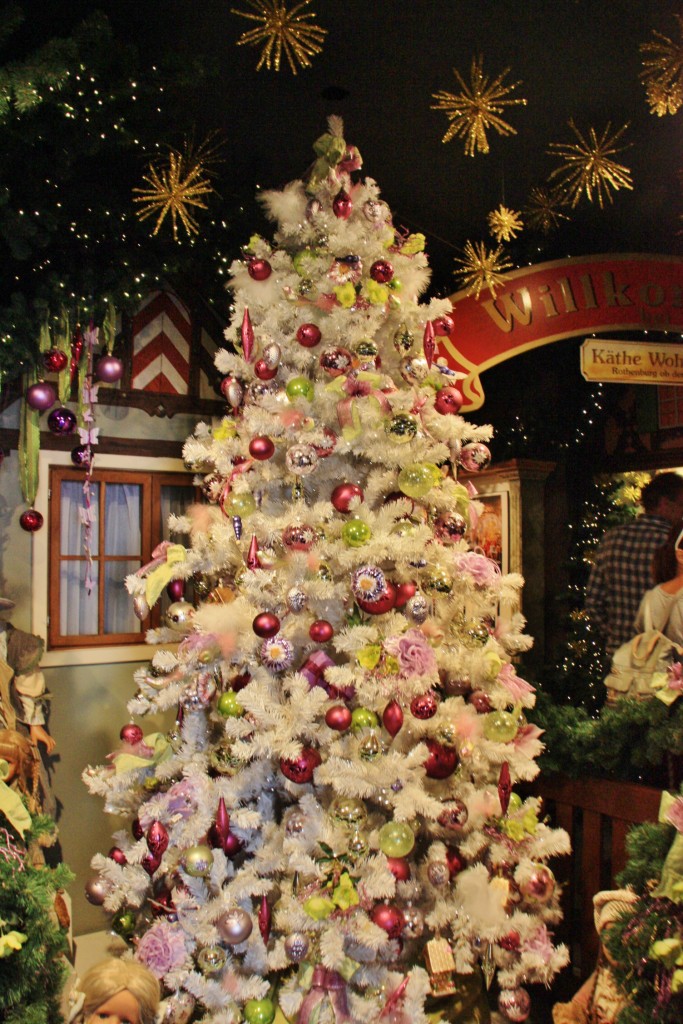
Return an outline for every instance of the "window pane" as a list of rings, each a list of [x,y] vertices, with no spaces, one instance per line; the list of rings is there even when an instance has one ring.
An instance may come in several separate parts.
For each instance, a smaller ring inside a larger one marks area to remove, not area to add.
[[[104,615],[104,634],[141,632],[142,624],[134,614],[132,599],[125,588],[124,583],[125,577],[140,568],[140,561],[130,561],[105,562]]]
[[[141,486],[132,484],[107,484],[105,495],[105,555],[120,555],[141,556]]]
[[[60,635],[96,635],[98,631],[98,562],[93,562],[91,569],[91,575],[93,582],[93,588],[89,596],[85,588],[85,581],[87,562],[83,560],[76,561],[63,561],[60,566],[60,605],[59,609]]]
[[[161,523],[161,538],[170,540],[176,543],[183,543],[186,536],[176,533],[169,533],[167,523],[169,514],[183,515],[189,506],[196,500],[194,487],[177,485],[162,485],[160,489]]]
[[[83,555],[83,525],[81,519],[81,515],[85,508],[82,481],[62,480],[60,494],[60,550],[62,555]],[[91,538],[91,550],[94,555],[98,554],[98,533],[99,497],[100,489],[99,484],[91,484],[90,493],[91,514],[93,523]]]

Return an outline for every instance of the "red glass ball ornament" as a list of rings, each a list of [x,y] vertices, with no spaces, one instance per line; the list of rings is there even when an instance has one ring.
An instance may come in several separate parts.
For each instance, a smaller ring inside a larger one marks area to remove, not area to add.
[[[161,856],[153,853],[150,851],[143,856],[140,864],[149,875],[151,878],[161,865]]]
[[[342,347],[334,347],[323,350],[319,358],[319,363],[322,370],[329,376],[333,378],[346,374],[351,368],[353,364],[353,355],[349,350]]]
[[[89,445],[83,444],[74,447],[70,454],[72,464],[78,468],[86,470],[90,468],[94,454]]]
[[[112,384],[117,382],[123,377],[124,366],[122,361],[118,358],[109,354],[104,354],[97,362],[95,368],[97,377],[104,383]]]
[[[370,268],[370,275],[372,279],[379,283],[388,283],[394,277],[394,272],[392,264],[388,260],[380,259],[374,262]]]
[[[63,351],[57,348],[53,348],[43,354],[43,361],[46,372],[58,373],[65,369],[68,363],[69,359],[68,355]]]
[[[414,596],[417,591],[417,586],[415,582],[404,582],[396,586],[396,607],[401,608]]]
[[[140,822],[138,818],[135,818],[131,824],[131,831],[136,841],[138,841],[144,836],[144,831]]]
[[[315,323],[305,323],[300,325],[297,331],[296,336],[297,341],[304,347],[311,348],[316,346],[320,343],[322,336],[320,329]]]
[[[475,690],[468,694],[467,701],[474,707],[478,714],[488,714],[492,709],[492,705],[488,696],[486,693],[480,690]]]
[[[277,634],[280,628],[280,620],[275,614],[268,612],[262,612],[255,616],[253,620],[252,627],[255,634],[263,639],[271,638]]]
[[[400,857],[387,857],[387,866],[397,881],[406,881],[410,879],[411,875],[411,868],[408,860]]]
[[[267,460],[271,458],[275,450],[275,446],[271,438],[264,435],[260,435],[253,438],[249,444],[249,453],[255,459],[261,461]]]
[[[280,769],[283,775],[289,780],[298,784],[304,784],[310,782],[313,778],[315,769],[321,762],[321,757],[317,749],[308,747],[304,747],[301,753],[297,758],[289,760],[282,758],[280,761]]]
[[[307,551],[311,549],[316,541],[317,537],[315,529],[311,526],[307,524],[292,524],[283,530],[282,535],[282,542],[288,550]]]
[[[44,381],[39,381],[27,387],[26,396],[26,401],[28,406],[35,411],[43,412],[52,407],[57,400],[57,393],[54,387],[50,382]]]
[[[451,831],[459,831],[466,824],[469,815],[468,810],[463,801],[456,799],[449,801],[449,803],[439,815],[437,821],[442,827]]]
[[[333,213],[337,218],[347,220],[350,216],[353,209],[353,203],[348,193],[342,187],[335,197],[332,204]]]
[[[181,579],[176,579],[170,581],[166,588],[166,591],[171,601],[176,602],[182,600],[185,594],[185,581]]]
[[[456,748],[445,747],[433,739],[426,739],[425,742],[429,750],[429,754],[424,763],[424,767],[428,777],[436,779],[444,779],[453,774],[458,763],[458,756]]]
[[[515,952],[520,948],[521,940],[519,932],[512,928],[508,933],[498,939],[498,943],[505,951]]]
[[[431,718],[435,715],[438,708],[438,700],[436,696],[431,690],[426,693],[420,694],[413,698],[410,705],[410,709],[412,716],[420,720],[426,720]]]
[[[396,599],[396,587],[388,580],[383,593],[379,598],[374,601],[369,601],[359,598],[356,599],[357,606],[369,614],[384,614],[395,607]]]
[[[349,708],[345,705],[335,705],[328,709],[325,715],[325,721],[329,728],[339,732],[346,731],[350,726],[352,722],[352,714]]]
[[[268,365],[265,359],[259,358],[254,365],[254,371],[257,378],[264,381],[273,379],[277,373],[277,366],[273,367]]]
[[[143,740],[143,731],[141,727],[135,723],[126,723],[121,729],[119,735],[122,741],[131,745],[135,745]]]
[[[403,913],[399,908],[389,904],[378,904],[371,910],[370,915],[371,920],[379,927],[385,931],[390,938],[397,939],[401,936],[405,922]]]
[[[387,705],[383,711],[382,720],[384,727],[391,737],[395,737],[403,726],[404,718],[403,710],[397,700],[392,700]]]
[[[222,847],[223,851],[227,857],[232,858],[241,850],[243,845],[241,840],[234,833],[230,832],[222,839]]]
[[[443,388],[437,393],[434,404],[435,411],[443,415],[452,415],[458,413],[463,403],[463,396],[459,389],[449,386]]]
[[[465,866],[466,862],[457,849],[449,846],[446,849],[446,859],[451,877],[452,877],[462,871]]]
[[[121,866],[125,866],[128,862],[126,857],[122,850],[119,847],[115,846],[109,850],[108,857],[116,863]]]
[[[350,510],[350,503],[355,498],[359,498],[362,503],[364,500],[364,493],[360,486],[353,483],[345,482],[336,486],[332,492],[330,499],[334,507],[338,512],[345,513]]]
[[[164,825],[159,821],[155,819],[147,830],[146,837],[148,848],[152,854],[161,857],[168,847],[169,841],[169,835]]]
[[[28,509],[21,514],[19,521],[19,523],[22,529],[30,533],[35,532],[42,527],[44,520],[41,513],[34,509]]]
[[[317,643],[327,643],[334,635],[334,629],[331,623],[323,619],[313,621],[309,629],[309,635],[312,640]]]
[[[454,320],[450,315],[446,314],[436,318],[432,323],[435,335],[445,337],[450,335],[454,328]]]
[[[48,418],[48,426],[51,432],[58,436],[65,436],[73,432],[76,426],[77,420],[73,411],[65,407],[61,407],[52,411]]]
[[[269,278],[272,272],[272,268],[268,260],[264,259],[253,259],[249,261],[247,269],[250,277],[256,281],[263,281]]]

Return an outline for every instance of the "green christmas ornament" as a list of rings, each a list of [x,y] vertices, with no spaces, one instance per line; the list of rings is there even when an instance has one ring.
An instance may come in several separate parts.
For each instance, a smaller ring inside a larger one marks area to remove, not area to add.
[[[426,496],[433,487],[441,481],[441,474],[437,466],[433,463],[423,462],[425,463],[411,463],[402,469],[398,477],[398,485],[401,491],[409,497],[415,499],[420,499]]]
[[[359,547],[365,544],[372,536],[372,531],[368,524],[360,519],[350,519],[343,527],[341,532],[342,538],[347,545],[353,547]]]
[[[515,714],[501,710],[489,712],[485,717],[483,727],[483,731],[486,738],[491,741],[505,743],[511,741],[517,734],[518,730],[517,717]]]
[[[111,926],[113,931],[126,941],[131,939],[135,930],[135,913],[130,909],[121,909],[112,918]]]
[[[370,709],[363,707],[358,707],[352,711],[351,731],[357,732],[367,728],[378,728],[378,716]]]
[[[238,492],[230,494],[225,504],[226,512],[231,516],[240,516],[242,519],[248,517],[256,511],[256,502],[253,496],[250,492]]]
[[[265,999],[251,999],[247,1001],[244,1007],[244,1017],[248,1024],[272,1024],[275,1017],[275,1006],[271,999],[263,998]]]
[[[381,828],[379,834],[379,848],[388,857],[394,858],[407,856],[413,848],[415,843],[415,835],[410,825],[405,822],[389,821]]]
[[[391,441],[397,444],[404,444],[408,443],[416,436],[418,428],[418,422],[416,417],[409,413],[399,413],[393,417],[385,424],[385,431]]]
[[[240,704],[236,693],[232,690],[228,690],[221,695],[217,703],[217,711],[224,717],[241,717],[245,711],[244,707]]]
[[[301,376],[290,378],[285,387],[286,393],[290,401],[294,401],[299,398],[302,397],[309,401],[313,400],[314,394],[314,386],[312,382],[309,378]]]
[[[197,955],[196,961],[199,968],[205,975],[216,973],[221,970],[225,966],[227,959],[227,955],[224,949],[218,945],[201,948]]]

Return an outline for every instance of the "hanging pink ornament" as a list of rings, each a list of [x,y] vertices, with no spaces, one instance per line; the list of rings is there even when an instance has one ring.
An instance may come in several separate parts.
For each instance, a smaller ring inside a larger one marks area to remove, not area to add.
[[[297,328],[296,337],[297,341],[304,347],[311,348],[316,346],[320,343],[322,336],[320,329],[315,323],[304,323]]]
[[[119,847],[115,846],[109,850],[108,857],[120,866],[125,866],[128,862],[126,857],[122,850]]]
[[[344,732],[351,726],[352,720],[352,714],[349,708],[345,705],[335,705],[328,709],[325,715],[325,721],[329,728],[339,732]]]
[[[498,784],[498,793],[501,805],[502,814],[504,817],[507,813],[512,789],[510,772],[508,762],[503,762],[500,770]]]
[[[19,521],[19,523],[22,529],[30,533],[38,531],[43,525],[44,520],[42,514],[38,511],[34,509],[28,509],[21,514]]]
[[[261,461],[267,460],[271,458],[275,450],[275,446],[271,438],[264,435],[260,435],[253,438],[249,444],[249,453],[255,459]]]
[[[94,455],[89,445],[82,444],[74,447],[70,454],[70,458],[73,465],[80,469],[88,470],[92,463]]]
[[[298,757],[291,759],[280,759],[280,769],[283,775],[289,780],[298,784],[304,784],[309,782],[313,779],[315,768],[321,764],[321,756],[316,748],[304,747]]]
[[[263,639],[269,638],[275,636],[280,628],[280,620],[275,614],[268,612],[262,612],[255,616],[253,620],[252,627],[256,635]]]
[[[461,392],[456,387],[448,386],[441,389],[436,396],[434,403],[435,410],[442,415],[453,415],[458,413],[463,403],[463,397]]]
[[[544,905],[550,901],[554,893],[556,884],[554,874],[545,864],[536,864],[528,877],[522,880],[519,884],[520,891],[527,903]]]
[[[348,349],[341,347],[334,347],[323,350],[319,358],[319,363],[323,371],[329,376],[333,378],[344,375],[350,370],[353,365],[353,355]]]
[[[417,586],[415,582],[404,582],[396,586],[396,600],[395,605],[397,608],[401,608],[414,596],[417,591]]]
[[[467,521],[461,514],[455,511],[450,511],[439,514],[434,521],[434,531],[435,535],[443,544],[448,545],[457,543],[466,535],[468,526]]]
[[[491,453],[487,445],[480,442],[472,442],[463,446],[459,458],[461,466],[468,472],[479,472],[488,468],[491,463]]]
[[[431,321],[427,321],[425,328],[423,339],[423,349],[424,355],[428,368],[431,368],[433,361],[436,348],[434,329],[433,325]]]
[[[260,933],[265,945],[267,946],[270,936],[272,921],[272,912],[265,895],[262,895],[257,917]]]
[[[452,332],[454,328],[454,322],[452,316],[445,314],[439,317],[438,317],[432,322],[435,335],[443,337],[449,336]]]
[[[428,777],[436,779],[444,779],[453,774],[458,763],[458,756],[456,748],[446,747],[432,739],[426,739],[425,742],[429,750],[429,754],[424,763],[424,767]]]
[[[67,354],[62,350],[57,348],[53,348],[44,353],[43,358],[43,362],[46,372],[51,373],[58,373],[65,369],[69,360]]]
[[[284,546],[290,550],[297,551],[307,551],[312,548],[317,539],[317,534],[315,529],[311,526],[307,524],[295,523],[285,528],[282,533],[282,542]]]
[[[106,884],[98,877],[88,879],[83,890],[87,901],[93,905],[99,906],[103,905],[109,890]]]
[[[58,436],[65,436],[71,434],[76,426],[77,420],[74,412],[66,407],[59,407],[51,412],[48,418],[48,426],[51,432]]]
[[[332,205],[333,212],[336,217],[340,219],[347,220],[351,215],[353,208],[353,203],[348,193],[342,188],[337,194],[334,199]]]
[[[458,799],[455,799],[450,801],[438,817],[438,824],[442,827],[450,831],[460,831],[467,822],[469,815],[468,809],[464,802]]]
[[[244,399],[244,390],[241,383],[235,378],[231,376],[227,376],[221,382],[220,389],[229,404],[235,409],[241,406]]]
[[[146,837],[148,848],[152,854],[160,858],[168,847],[169,841],[169,835],[164,825],[159,821],[155,819],[147,830]]]
[[[266,280],[271,276],[272,270],[271,264],[265,259],[253,259],[249,261],[247,269],[250,277],[256,281],[262,281]]]
[[[176,579],[170,581],[166,588],[166,591],[169,597],[172,602],[180,601],[184,598],[185,592],[185,581],[181,579]]]
[[[243,356],[246,361],[250,362],[253,354],[254,346],[254,333],[250,318],[249,311],[245,306],[241,328],[241,337]]]
[[[387,857],[387,865],[396,880],[401,882],[409,880],[411,876],[411,870],[409,861],[402,857]]]
[[[122,741],[133,746],[134,746],[143,740],[143,730],[138,724],[131,722],[125,724],[121,729],[119,735]]]
[[[384,614],[395,607],[396,599],[396,588],[390,581],[386,581],[384,590],[380,596],[376,599],[371,601],[357,597],[356,601],[360,609],[369,614]]]
[[[420,720],[427,720],[431,718],[436,714],[438,707],[438,700],[436,696],[432,691],[428,691],[413,698],[410,705],[410,709],[412,716]]]
[[[391,737],[395,737],[403,726],[404,715],[401,707],[397,700],[392,700],[387,705],[383,711],[382,720],[384,727]]]
[[[498,1000],[498,1008],[507,1021],[514,1022],[514,1024],[521,1024],[529,1018],[531,1009],[531,1000],[527,991],[520,987],[515,989],[504,989],[499,993]]]
[[[337,511],[344,513],[349,511],[351,502],[355,498],[359,498],[362,503],[364,500],[364,493],[359,485],[353,483],[345,482],[336,486],[332,492],[330,500]]]
[[[26,401],[29,407],[35,411],[43,412],[52,407],[57,400],[57,394],[55,388],[50,382],[44,381],[39,381],[27,387],[26,396]]]
[[[95,369],[98,379],[104,383],[111,384],[118,382],[123,377],[124,366],[122,361],[118,358],[110,354],[105,354],[99,358],[96,364]]]
[[[277,375],[277,367],[270,367],[262,357],[254,363],[254,371],[256,376],[259,380],[266,381],[272,380]]]
[[[246,562],[248,570],[256,570],[262,568],[262,566],[258,556],[258,542],[255,534],[253,535],[251,540]]]
[[[399,908],[389,904],[379,904],[372,908],[370,915],[371,920],[379,927],[386,932],[389,937],[395,939],[399,938],[403,930],[405,921],[403,913]]]
[[[309,629],[309,637],[316,643],[326,643],[330,641],[334,635],[334,629],[330,622],[326,620],[321,619],[313,622]]]

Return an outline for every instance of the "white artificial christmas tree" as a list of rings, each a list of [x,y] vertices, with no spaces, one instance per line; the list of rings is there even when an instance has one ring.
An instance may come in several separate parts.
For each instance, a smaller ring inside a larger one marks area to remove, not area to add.
[[[141,615],[170,580],[192,580],[204,600],[170,605],[167,627],[149,634],[150,643],[178,642],[137,673],[131,716],[179,708],[173,732],[146,736],[131,722],[111,763],[84,773],[91,792],[105,796],[107,810],[135,819],[108,856],[96,855],[89,896],[113,914],[113,927],[164,982],[164,1021],[267,1024],[276,1017],[300,1024],[350,1021],[423,1024],[432,1010],[449,1020],[486,1021],[489,998],[508,1021],[524,1021],[530,1013],[526,983],[547,983],[568,958],[548,931],[559,919],[557,888],[547,859],[568,851],[568,837],[539,820],[539,800],[519,797],[512,787],[537,775],[538,730],[523,718],[535,691],[516,674],[512,659],[531,644],[515,607],[523,581],[468,546],[465,534],[477,515],[476,490],[456,477],[488,465],[490,430],[463,419],[456,377],[438,356],[438,338],[452,327],[447,299],[417,304],[429,280],[423,237],[397,229],[373,179],[359,177],[361,158],[333,117],[306,178],[261,196],[277,228],[272,244],[256,235],[231,269],[234,301],[226,348],[216,356],[230,413],[220,423],[199,425],[183,452],[209,499],[171,524],[188,535],[188,547],[171,546],[127,583]]]

